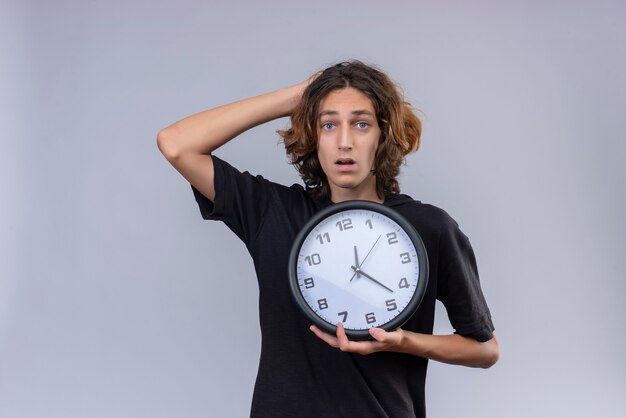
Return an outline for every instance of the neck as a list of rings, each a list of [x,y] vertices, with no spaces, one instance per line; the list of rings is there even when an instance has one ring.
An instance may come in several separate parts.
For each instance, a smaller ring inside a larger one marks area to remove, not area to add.
[[[330,199],[333,203],[338,203],[351,200],[362,200],[371,201],[377,203],[383,203],[385,199],[382,199],[377,195],[376,190],[372,190],[364,192],[360,192],[352,190],[344,190],[341,189],[337,190],[331,190],[331,194]]]

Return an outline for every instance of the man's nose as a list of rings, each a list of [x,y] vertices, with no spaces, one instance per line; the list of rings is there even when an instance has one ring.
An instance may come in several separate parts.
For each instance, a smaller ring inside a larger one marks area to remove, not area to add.
[[[353,144],[353,140],[352,133],[350,129],[349,125],[344,125],[341,130],[339,135],[340,135],[338,142],[338,145],[339,149],[344,150],[348,150],[352,149]]]

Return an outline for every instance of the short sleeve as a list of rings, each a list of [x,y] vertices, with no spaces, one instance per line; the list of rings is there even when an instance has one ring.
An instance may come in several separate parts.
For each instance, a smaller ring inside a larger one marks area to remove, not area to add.
[[[491,315],[481,288],[475,255],[468,238],[461,232],[456,223],[450,219],[451,223],[442,233],[440,241],[438,296],[446,308],[451,323],[457,334],[471,337],[481,342],[489,341],[493,336],[494,327],[492,322]]]
[[[254,239],[263,222],[265,209],[270,195],[269,182],[261,176],[254,176],[247,172],[241,172],[216,156],[212,155],[214,170],[215,200],[212,202],[192,185],[191,187],[203,218],[209,220],[217,220],[222,221],[247,245]]]

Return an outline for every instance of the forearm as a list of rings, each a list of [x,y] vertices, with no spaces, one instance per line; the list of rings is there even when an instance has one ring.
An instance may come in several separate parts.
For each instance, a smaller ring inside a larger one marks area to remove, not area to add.
[[[462,336],[457,334],[447,335],[436,335],[422,334],[406,331],[402,331],[402,337],[393,351],[403,352],[446,363],[475,367],[487,368],[493,365],[498,360],[499,354],[499,348],[497,339],[495,336],[490,340],[483,343],[479,342],[472,338]]]
[[[159,147],[164,153],[174,157],[184,154],[208,154],[248,129],[272,120],[289,115],[300,98],[304,83],[296,85],[258,96],[245,99],[195,114],[185,118],[173,124],[159,132],[158,139]]]
[[[400,329],[388,332],[380,328],[373,328],[369,330],[373,341],[353,341],[348,339],[342,323],[338,323],[336,336],[322,331],[314,325],[310,326],[311,331],[328,344],[345,352],[351,352],[365,355],[381,351],[405,353],[447,363],[475,367],[488,368],[497,362],[499,355],[499,343],[494,333],[492,340],[482,343],[470,338],[456,335],[433,335],[416,333]]]

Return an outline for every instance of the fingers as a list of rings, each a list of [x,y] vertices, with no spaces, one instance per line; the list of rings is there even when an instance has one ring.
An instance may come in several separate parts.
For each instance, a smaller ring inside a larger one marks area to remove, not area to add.
[[[328,344],[335,348],[338,348],[343,351],[349,351],[351,342],[348,338],[345,332],[343,325],[340,322],[337,326],[337,332],[336,337],[321,330],[315,325],[311,325],[310,329],[316,336],[324,341]]]
[[[349,351],[351,341],[348,338],[343,325],[342,323],[338,323],[337,326],[337,331],[336,336],[337,334],[338,348],[344,351]]]
[[[365,355],[370,354],[381,349],[380,344],[381,343],[369,341],[353,341],[349,340],[346,333],[342,323],[337,323],[337,338],[338,347],[341,351],[346,352],[350,352]]]
[[[337,323],[337,330],[336,335],[337,337],[338,347],[341,351],[346,352],[353,352],[357,353],[364,354],[361,350],[362,347],[359,347],[358,343],[349,340],[346,333],[342,323]]]
[[[369,330],[370,334],[374,339],[374,341],[351,341],[348,337],[342,323],[338,323],[337,328],[336,335],[329,334],[324,332],[314,325],[310,325],[310,330],[319,338],[332,347],[337,348],[344,352],[355,353],[365,355],[380,351],[388,350],[390,346],[394,344],[398,333],[394,332],[391,333],[379,328],[373,328]]]
[[[338,344],[337,339],[336,337],[322,331],[317,327],[314,325],[310,325],[310,329],[316,336],[324,341],[331,346],[335,348],[338,348]]]
[[[310,84],[316,79],[324,72],[322,71],[318,71],[307,79],[307,85]]]
[[[378,342],[382,344],[386,347],[385,350],[390,351],[394,351],[402,345],[403,339],[405,335],[404,331],[400,327],[392,332],[388,332],[380,328],[371,328],[369,331],[370,335]]]
[[[335,336],[322,331],[317,326],[313,325],[310,326],[310,330],[319,338],[324,341],[332,347],[337,348],[345,352],[352,352],[362,354],[370,354],[373,350],[366,345],[372,342],[358,342],[350,341],[348,338],[342,323],[337,323],[337,332]]]
[[[387,335],[386,331],[380,328],[371,328],[369,331],[370,334],[376,341],[381,342],[386,342]]]

